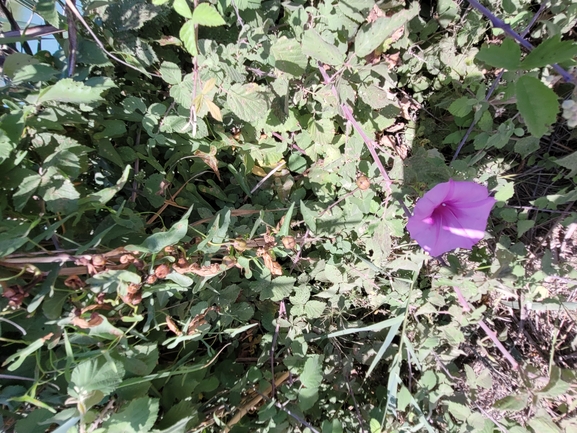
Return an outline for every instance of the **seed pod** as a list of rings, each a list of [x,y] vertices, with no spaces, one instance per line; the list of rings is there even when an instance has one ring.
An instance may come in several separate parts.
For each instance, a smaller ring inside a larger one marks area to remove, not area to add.
[[[94,255],[91,260],[93,265],[97,267],[100,267],[105,265],[106,261],[103,255],[101,255],[97,254],[99,255]]]
[[[294,249],[296,246],[296,242],[293,236],[286,236],[282,238],[282,240],[283,246],[287,249]]]
[[[129,254],[125,254],[121,256],[120,256],[119,260],[121,264],[126,264],[134,262],[135,258],[133,255]]]
[[[154,284],[157,280],[157,279],[156,275],[149,275],[146,280],[146,283],[150,285]]]
[[[357,187],[361,190],[367,190],[370,186],[370,181],[366,176],[362,175],[357,178],[356,183]]]
[[[162,279],[166,278],[166,277],[170,272],[170,267],[166,264],[161,264],[155,269],[154,273],[157,278]]]
[[[235,250],[241,253],[247,249],[247,245],[246,240],[238,238],[240,239],[236,239],[233,243],[233,246]]]

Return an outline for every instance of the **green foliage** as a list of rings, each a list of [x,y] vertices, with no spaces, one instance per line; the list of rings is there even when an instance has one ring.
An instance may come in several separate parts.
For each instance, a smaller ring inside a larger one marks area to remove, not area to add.
[[[575,9],[568,0],[550,3],[527,36],[536,47],[530,54],[477,13],[452,0],[438,1],[433,9],[425,2],[230,0],[208,1],[125,0],[84,2],[82,10],[91,34],[77,21],[76,64],[71,68],[68,32],[57,37],[62,49],[25,54],[5,49],[0,117],[0,223],[1,337],[0,420],[6,432],[175,432],[312,431],[326,432],[445,431],[573,431],[576,425],[573,321],[577,306],[569,295],[575,286],[576,164],[575,139],[559,116],[559,101],[574,92],[573,83],[560,83],[552,64],[573,65],[577,51],[572,37]],[[469,251],[451,252],[440,262],[425,255],[405,232],[408,209],[431,187],[452,178],[486,184],[497,201],[484,240]],[[518,31],[532,19],[534,8],[527,2],[488,2],[492,11]],[[53,0],[20,3],[63,31],[70,25]],[[520,368],[511,370],[496,340],[510,352]],[[364,141],[375,141],[378,165]],[[499,334],[487,339],[480,321]],[[391,182],[382,179],[380,164],[387,170]],[[344,118],[350,108],[355,123]]]

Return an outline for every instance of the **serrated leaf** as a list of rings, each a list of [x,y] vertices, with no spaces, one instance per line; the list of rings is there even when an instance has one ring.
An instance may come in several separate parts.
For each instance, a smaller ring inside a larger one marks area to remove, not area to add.
[[[301,45],[293,38],[290,39],[285,36],[283,36],[276,41],[275,41],[271,47],[271,51],[275,60],[275,67],[280,70],[294,76],[301,76],[305,71],[308,61],[306,57],[303,53]]]
[[[124,375],[124,368],[120,362],[106,362],[102,365],[95,358],[79,363],[73,370],[68,388],[68,393],[72,396],[78,398],[84,393],[88,393],[92,391],[101,391],[106,396],[113,392],[121,382]]]
[[[47,102],[60,102],[78,104],[89,104],[102,101],[104,99],[101,96],[102,92],[116,86],[111,79],[107,79],[99,85],[92,86],[88,86],[81,82],[75,81],[69,78],[66,78],[59,81],[55,84],[46,88],[40,92],[37,103],[40,104]]]
[[[521,69],[532,69],[563,62],[572,59],[577,53],[577,44],[572,41],[561,41],[561,34],[559,34],[546,39],[529,53],[521,63]]]
[[[504,68],[508,70],[516,70],[520,68],[521,49],[511,38],[506,38],[501,45],[483,45],[476,57],[476,59],[488,65],[499,68]]]
[[[176,85],[182,81],[182,72],[179,66],[171,62],[166,61],[161,64],[160,73],[163,79],[169,84]]]
[[[523,75],[517,81],[516,85],[517,107],[525,122],[530,133],[540,139],[544,134],[548,132],[550,126],[556,121],[559,110],[559,105],[558,98],[554,91],[549,88],[538,79],[527,75]]]
[[[325,146],[330,145],[333,139],[335,134],[335,130],[334,123],[331,119],[322,118],[319,120],[311,119],[309,123],[307,128],[309,133],[317,145],[318,144]]]
[[[497,409],[511,411],[518,411],[522,410],[526,408],[528,403],[528,398],[529,398],[527,393],[519,393],[521,394],[507,396],[499,400],[494,403],[493,407]]]
[[[186,18],[192,18],[193,16],[192,12],[190,8],[187,0],[174,0],[173,7],[176,12],[182,16]]]
[[[320,318],[323,314],[326,307],[326,304],[323,302],[315,300],[310,300],[305,304],[304,308],[304,312],[307,318],[311,319]]]
[[[280,276],[265,284],[267,285],[261,289],[260,298],[262,300],[270,299],[275,302],[278,302],[289,296],[293,291],[296,280],[295,278],[286,276]]]
[[[548,415],[543,414],[543,415],[534,417],[528,420],[528,424],[533,430],[534,432],[539,433],[561,433],[562,431],[554,422]],[[564,430],[568,432],[570,430]]]
[[[330,44],[323,39],[319,33],[312,29],[310,29],[304,32],[302,43],[302,53],[313,58],[314,59],[326,64],[334,66],[339,66],[343,64],[344,60],[344,54],[339,51],[334,45]]]
[[[475,100],[467,97],[460,97],[451,103],[448,110],[451,114],[457,117],[464,117],[468,115],[472,110],[473,106],[476,102]]]
[[[120,411],[111,415],[102,425],[106,428],[107,433],[148,433],[154,424],[158,415],[159,407],[158,399],[154,399],[147,397],[142,397],[130,401],[127,405],[123,405]]]
[[[420,8],[418,2],[413,2],[410,8],[401,10],[390,17],[382,17],[371,23],[364,23],[359,30],[355,39],[355,51],[356,55],[362,58],[370,54],[397,30],[415,17],[419,12]]]
[[[227,104],[232,112],[241,119],[250,122],[254,122],[266,116],[269,109],[268,103],[267,102],[261,93],[261,88],[255,83],[242,84],[233,84],[227,93]]]
[[[397,105],[395,100],[390,98],[394,96],[385,90],[373,84],[365,88],[359,89],[358,95],[360,99],[374,109],[379,110],[385,107],[392,106],[390,105],[396,106]]]
[[[449,401],[448,405],[448,409],[449,413],[457,419],[461,421],[466,421],[471,414],[471,410],[466,406],[462,404],[453,401]]]
[[[194,24],[190,19],[181,28],[179,34],[179,39],[183,42],[186,49],[192,56],[197,56],[198,54],[196,43]]]
[[[322,372],[322,360],[320,355],[308,355],[302,372],[299,378],[302,384],[305,388],[312,389],[317,389],[322,382],[323,377]]]
[[[188,229],[188,219],[192,210],[192,205],[181,219],[171,227],[168,231],[164,232],[155,233],[150,236],[139,246],[129,245],[125,248],[130,251],[138,251],[154,253],[158,253],[166,247],[175,244],[185,237]]]
[[[514,150],[518,153],[524,158],[526,157],[540,148],[540,141],[537,137],[531,136],[527,136],[529,137],[524,137],[515,142]]]
[[[201,3],[194,9],[192,19],[192,23],[207,26],[216,26],[225,25],[226,23],[222,17],[218,12],[215,7],[207,3]]]
[[[105,26],[114,30],[114,32],[122,33],[128,30],[136,30],[141,28],[144,24],[157,16],[162,9],[154,4],[149,3],[145,1],[135,0],[117,0],[113,2],[109,2],[107,7],[103,15],[103,19]]]

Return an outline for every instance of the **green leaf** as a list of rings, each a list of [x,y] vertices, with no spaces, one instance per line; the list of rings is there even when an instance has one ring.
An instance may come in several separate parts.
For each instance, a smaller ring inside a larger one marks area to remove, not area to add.
[[[524,137],[516,141],[514,148],[515,152],[519,153],[523,158],[525,158],[532,153],[536,151],[540,148],[540,141],[537,137],[531,136],[527,136],[529,137]]]
[[[192,205],[179,221],[171,227],[168,231],[164,232],[155,233],[147,238],[141,245],[137,246],[133,245],[129,245],[124,248],[130,251],[137,251],[153,253],[158,253],[168,246],[171,246],[175,244],[185,237],[188,230],[188,220],[192,210]]]
[[[24,66],[15,72],[12,79],[13,84],[17,84],[25,82],[38,82],[51,80],[53,77],[59,73],[56,69],[44,64],[30,64]]]
[[[235,3],[239,10],[243,11],[249,9],[255,10],[260,8],[262,0],[235,0]]]
[[[53,26],[59,28],[59,16],[56,7],[56,0],[38,0],[36,4],[35,11],[39,15],[47,22]]]
[[[102,92],[116,86],[111,79],[107,79],[98,85],[92,86],[88,86],[81,82],[75,81],[69,78],[66,78],[59,81],[54,85],[48,87],[40,92],[37,103],[40,104],[48,102],[60,102],[78,104],[89,104],[102,101],[104,99],[101,96]]]
[[[493,407],[497,409],[509,411],[519,411],[525,409],[527,406],[529,397],[527,393],[519,393],[521,394],[507,396],[499,400],[494,403]]]
[[[518,220],[517,223],[517,235],[518,239],[520,237],[529,230],[533,228],[535,224],[535,220]]]
[[[577,54],[577,44],[572,41],[561,41],[561,34],[559,34],[546,39],[529,53],[521,63],[521,68],[531,70],[529,69],[540,68],[545,66],[563,62],[570,60]]]
[[[68,386],[68,394],[76,399],[79,403],[79,409],[83,414],[92,406],[96,405],[105,397],[115,391],[118,386],[121,382],[125,372],[121,362],[107,361],[104,363],[99,362],[98,359],[90,359],[77,365],[72,372],[70,382]]]
[[[268,103],[262,93],[262,89],[255,83],[250,83],[242,85],[237,83],[238,84],[233,84],[227,92],[227,104],[232,112],[241,119],[251,123],[266,117],[269,109]]]
[[[192,23],[211,27],[216,26],[225,25],[226,23],[214,6],[213,6],[208,3],[201,3],[194,9],[192,19]]]
[[[26,359],[29,356],[33,354],[45,344],[45,338],[39,338],[24,348],[19,350],[15,353],[9,356],[1,365],[4,366],[10,364],[7,369],[9,371],[13,371],[19,368]]]
[[[80,205],[88,203],[97,203],[101,206],[105,205],[109,201],[120,191],[122,190],[128,179],[128,176],[131,170],[131,166],[127,165],[124,169],[122,176],[118,180],[115,186],[103,189],[97,192],[91,194],[84,198],[79,201]]]
[[[464,96],[459,98],[452,102],[448,109],[451,114],[457,117],[464,117],[468,115],[472,110],[477,101],[473,99]]]
[[[448,409],[449,413],[457,419],[461,421],[466,421],[471,414],[471,410],[466,406],[462,404],[452,401],[448,401]]]
[[[179,66],[174,63],[170,62],[162,62],[160,69],[160,73],[163,79],[169,84],[176,85],[182,81],[182,72]]]
[[[554,162],[559,165],[570,170],[570,173],[566,176],[570,177],[574,177],[577,173],[577,152],[574,152],[566,156],[555,160]]]
[[[483,45],[476,57],[476,59],[488,65],[499,68],[504,68],[508,70],[516,70],[520,68],[521,49],[511,38],[505,38],[501,45]]]
[[[333,45],[326,42],[314,29],[310,29],[304,32],[302,43],[302,53],[313,58],[314,59],[326,64],[334,66],[339,66],[343,64],[344,60],[344,53],[342,53]]]
[[[364,23],[359,30],[355,39],[355,52],[357,56],[362,58],[370,54],[397,30],[418,15],[420,8],[418,2],[413,2],[410,8],[401,10],[390,17],[382,17],[371,23]]]
[[[264,282],[264,287],[261,288],[260,299],[263,300],[270,299],[275,302],[278,302],[289,296],[293,291],[296,280],[295,278],[286,276],[279,276],[273,280]]]
[[[193,17],[193,15],[187,0],[174,0],[173,7],[176,12],[182,16],[189,19]]]
[[[335,130],[334,123],[332,120],[326,118],[322,118],[318,120],[311,118],[307,127],[308,131],[316,144],[323,146],[327,146],[331,144],[335,134]]]
[[[311,232],[315,233],[317,229],[316,225],[316,221],[317,213],[311,210],[305,205],[304,201],[301,200],[300,205],[300,210],[306,225],[311,231]]]
[[[103,427],[107,429],[107,433],[148,433],[153,426],[158,416],[159,406],[158,399],[154,399],[147,397],[142,397],[130,401],[127,405],[123,405],[120,411],[111,415],[110,418],[103,423]]]
[[[544,134],[548,132],[550,126],[556,121],[559,110],[559,104],[557,96],[553,90],[549,88],[538,79],[527,75],[523,75],[517,81],[516,85],[517,107],[525,122],[530,133],[540,139]]]
[[[38,64],[40,62],[34,57],[26,54],[20,53],[15,53],[8,56],[4,62],[3,67],[3,73],[9,77],[13,79],[17,71],[28,65]],[[9,43],[2,41],[1,44]]]
[[[317,389],[322,382],[323,377],[322,370],[322,360],[321,355],[308,355],[305,363],[303,371],[299,377],[302,384],[305,388],[312,389]]]
[[[271,51],[275,60],[275,67],[280,70],[287,73],[298,77],[304,74],[308,61],[302,50],[301,45],[293,38],[290,39],[285,36],[283,36],[276,41],[275,41],[271,47]]]
[[[193,56],[197,56],[198,52],[196,42],[194,24],[190,19],[182,26],[179,33],[179,37],[182,41],[187,51]]]
[[[304,309],[305,315],[310,319],[320,318],[323,314],[326,307],[326,304],[323,302],[315,300],[310,300],[305,304]]]

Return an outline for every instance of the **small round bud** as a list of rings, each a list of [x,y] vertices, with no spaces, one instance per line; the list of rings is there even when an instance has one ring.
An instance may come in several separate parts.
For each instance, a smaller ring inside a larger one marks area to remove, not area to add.
[[[366,176],[362,175],[357,178],[356,183],[357,187],[361,190],[367,190],[370,186],[370,181]]]

